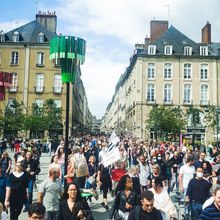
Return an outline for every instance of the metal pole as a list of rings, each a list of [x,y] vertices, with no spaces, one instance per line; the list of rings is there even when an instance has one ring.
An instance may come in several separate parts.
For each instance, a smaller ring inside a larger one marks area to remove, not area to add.
[[[68,159],[68,155],[69,139],[69,104],[70,88],[70,84],[68,81],[66,84],[66,116],[65,133],[65,160],[64,175],[68,174],[67,173]],[[64,186],[66,186],[66,179],[64,182]]]

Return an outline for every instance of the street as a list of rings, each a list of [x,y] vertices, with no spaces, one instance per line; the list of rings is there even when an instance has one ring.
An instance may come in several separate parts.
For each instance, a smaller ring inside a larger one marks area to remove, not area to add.
[[[100,204],[102,202],[102,198],[100,195],[99,198],[97,201],[93,198],[92,201],[92,203],[89,203],[90,206],[93,212],[94,218],[97,219],[102,220],[106,220],[108,215],[107,215],[108,213],[106,211]],[[51,157],[49,154],[44,153],[43,152],[40,160],[41,166],[40,164],[41,170],[41,171],[39,175],[38,174],[37,187],[38,188],[40,183],[46,178]],[[22,212],[20,216],[19,215],[19,220],[23,220],[27,219],[27,213]],[[37,194],[38,190],[36,189],[35,188],[34,193],[33,200],[36,201],[37,199]],[[13,161],[13,167],[14,165],[14,158],[13,160],[14,153],[13,153],[9,151],[9,154]],[[112,201],[112,199],[110,195],[109,196],[109,200]],[[112,203],[113,202],[110,202],[110,208]],[[9,216],[8,214],[8,219],[10,219]]]

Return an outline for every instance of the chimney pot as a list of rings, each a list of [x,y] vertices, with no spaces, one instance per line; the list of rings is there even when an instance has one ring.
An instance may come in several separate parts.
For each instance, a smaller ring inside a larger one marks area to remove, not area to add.
[[[206,25],[203,27],[201,33],[202,31],[202,43],[204,43],[210,45],[211,43],[211,24],[207,21]]]

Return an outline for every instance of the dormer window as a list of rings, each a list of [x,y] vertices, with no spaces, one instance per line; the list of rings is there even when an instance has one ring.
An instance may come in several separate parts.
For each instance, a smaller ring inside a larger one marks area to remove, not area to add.
[[[164,54],[167,55],[172,55],[172,45],[166,45],[164,48]]]
[[[38,43],[44,43],[44,34],[43,33],[39,33],[38,36]]]
[[[14,42],[19,42],[19,34],[16,30],[16,32],[14,32],[12,40]]]
[[[207,56],[208,54],[208,46],[200,46],[200,55],[203,56]]]
[[[156,53],[156,45],[148,45],[148,54],[151,55],[155,55]]]
[[[184,49],[184,55],[192,55],[192,47],[188,46],[185,46]]]
[[[0,42],[4,42],[5,40],[5,35],[3,31],[1,31],[0,34]]]

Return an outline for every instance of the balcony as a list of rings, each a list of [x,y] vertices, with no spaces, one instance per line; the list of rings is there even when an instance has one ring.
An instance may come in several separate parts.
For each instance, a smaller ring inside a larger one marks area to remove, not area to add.
[[[53,87],[53,93],[56,94],[61,94],[62,92],[63,87]]]
[[[206,106],[210,105],[210,101],[208,100],[200,100],[200,105],[202,106]]]
[[[44,87],[34,87],[35,93],[41,94],[44,93]]]
[[[40,67],[45,67],[45,64],[43,63],[38,63],[37,62],[36,67],[42,68]]]
[[[170,100],[164,99],[163,102],[164,105],[173,105],[173,100]]]
[[[189,106],[193,105],[193,101],[191,100],[183,100],[183,106]]]
[[[18,91],[18,86],[15,86],[10,88],[7,90],[11,93],[17,93]]]
[[[155,105],[156,104],[156,100],[154,99],[148,99],[146,100],[148,105]]]

